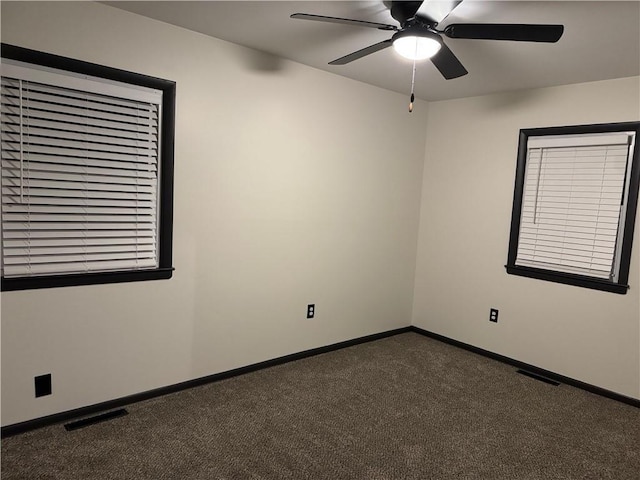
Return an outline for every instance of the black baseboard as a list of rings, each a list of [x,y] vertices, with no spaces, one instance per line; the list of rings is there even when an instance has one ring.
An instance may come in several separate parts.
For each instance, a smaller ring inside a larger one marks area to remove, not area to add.
[[[266,368],[360,344],[373,341],[411,331],[411,326],[391,330],[325,346],[311,349],[223,372],[147,391],[103,402],[96,404],[6,426],[1,428],[0,437],[5,438],[32,430],[86,416],[112,409],[118,408],[141,401],[203,385]]]
[[[640,400],[630,397],[568,377],[495,353],[466,343],[413,326],[409,326],[410,331],[415,332],[430,338],[461,348],[486,357],[499,361],[548,379],[588,391],[635,407],[640,408]]]
[[[468,344],[413,326],[408,326],[308,350],[288,355],[219,373],[123,397],[76,409],[2,427],[0,437],[4,438],[47,426],[64,422],[132,404],[141,401],[203,385],[266,368],[368,342],[408,332],[414,332],[425,336],[513,366],[555,381],[591,392],[635,407],[640,408],[640,400],[626,396],[583,382]]]

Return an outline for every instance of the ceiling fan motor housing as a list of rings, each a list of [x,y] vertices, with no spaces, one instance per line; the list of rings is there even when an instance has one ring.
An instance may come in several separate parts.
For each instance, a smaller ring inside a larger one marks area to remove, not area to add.
[[[404,27],[406,22],[414,17],[419,9],[423,2],[424,1],[392,1],[390,7],[390,12],[393,18],[400,23],[401,26]]]
[[[442,39],[438,34],[431,31],[424,27],[418,26],[412,26],[401,30],[397,32],[393,35],[391,40],[394,42],[399,39],[405,37],[419,37],[428,38],[432,39],[436,41],[440,44],[442,44]]]

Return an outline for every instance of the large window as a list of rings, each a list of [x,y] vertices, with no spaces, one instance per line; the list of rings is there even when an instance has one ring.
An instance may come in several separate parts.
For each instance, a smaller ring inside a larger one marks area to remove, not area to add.
[[[521,130],[507,271],[514,274],[619,293],[626,293],[630,260],[640,172],[636,144],[640,130],[640,122]]]
[[[172,274],[171,256],[173,168],[173,139],[175,83],[15,47],[3,45],[1,80],[2,121],[1,126],[2,148],[1,170],[2,178],[2,290],[7,290],[170,278]]]

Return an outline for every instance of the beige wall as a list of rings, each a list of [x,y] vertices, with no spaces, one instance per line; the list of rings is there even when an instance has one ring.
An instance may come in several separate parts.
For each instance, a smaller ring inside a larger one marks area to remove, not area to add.
[[[423,102],[408,116],[403,96],[154,21],[99,4],[2,2],[2,41],[9,43],[177,81],[177,118],[175,176],[174,279],[163,281],[2,293],[2,425],[6,425],[112,399],[308,349],[410,325],[427,107]],[[45,373],[53,374],[53,395],[34,399],[33,377]],[[305,320],[306,303],[316,303],[316,319]]]
[[[640,79],[637,77],[506,94],[429,103],[418,259],[414,298],[413,325],[634,398],[640,398],[640,319],[639,224],[635,234],[628,294],[620,295],[509,275],[504,271],[507,255],[519,128],[526,128],[640,120]],[[490,307],[499,308],[499,322],[495,324],[488,321]]]

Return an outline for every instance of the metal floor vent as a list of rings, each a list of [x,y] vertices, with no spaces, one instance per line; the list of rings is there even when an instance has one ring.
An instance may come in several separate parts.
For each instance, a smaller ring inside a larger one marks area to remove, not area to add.
[[[68,423],[64,425],[64,426],[67,431],[71,431],[79,429],[87,426],[106,421],[129,414],[125,408],[121,409],[115,410],[91,417]]]
[[[519,369],[517,373],[524,375],[537,380],[551,385],[556,386],[560,385],[560,383],[551,379],[542,376],[534,373]]]

